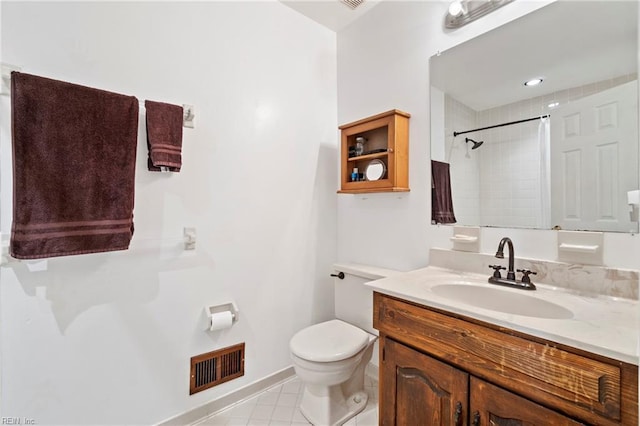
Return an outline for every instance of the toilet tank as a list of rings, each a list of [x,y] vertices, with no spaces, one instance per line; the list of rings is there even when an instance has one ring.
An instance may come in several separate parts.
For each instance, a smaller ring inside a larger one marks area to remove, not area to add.
[[[366,265],[349,263],[338,263],[333,265],[336,273],[342,272],[345,274],[344,279],[334,278],[335,298],[335,317],[356,326],[374,335],[379,335],[378,331],[373,328],[373,289],[364,285],[365,283],[390,276],[399,272],[398,271]]]

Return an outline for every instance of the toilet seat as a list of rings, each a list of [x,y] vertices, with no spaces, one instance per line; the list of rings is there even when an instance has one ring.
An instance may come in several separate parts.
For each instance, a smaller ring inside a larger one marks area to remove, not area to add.
[[[300,331],[294,335],[290,342],[290,347],[291,351],[295,356],[309,361],[318,362],[332,362],[344,360],[355,355],[367,346],[369,339],[368,333],[348,323],[336,319],[310,326]]]

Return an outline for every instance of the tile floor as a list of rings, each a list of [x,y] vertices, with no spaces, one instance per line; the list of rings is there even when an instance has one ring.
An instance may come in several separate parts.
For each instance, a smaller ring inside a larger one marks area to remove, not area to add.
[[[278,384],[256,396],[233,405],[213,415],[201,420],[194,424],[199,426],[220,425],[244,425],[257,426],[262,425],[285,426],[295,426],[310,425],[299,409],[303,387],[299,379],[295,377],[283,383]],[[365,388],[369,396],[369,400],[364,410],[354,418],[347,422],[344,426],[378,426],[378,383],[366,375],[365,380]]]

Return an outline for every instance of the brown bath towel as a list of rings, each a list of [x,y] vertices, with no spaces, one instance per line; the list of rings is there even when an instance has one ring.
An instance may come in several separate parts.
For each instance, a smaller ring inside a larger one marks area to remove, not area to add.
[[[10,247],[10,255],[21,260],[128,249],[133,232],[134,184],[138,115],[138,103],[137,98],[13,71],[11,81],[13,165],[14,188],[13,220]]]
[[[456,219],[454,214],[451,190],[450,175],[450,164],[433,160],[431,161],[432,175],[432,221],[437,224],[442,223],[446,224],[451,223],[456,223]]]
[[[182,164],[181,152],[182,144],[183,107],[165,103],[145,100],[146,116],[147,142],[149,151],[148,164],[148,170],[153,171],[161,171],[161,167],[167,167],[170,171],[179,172]]]

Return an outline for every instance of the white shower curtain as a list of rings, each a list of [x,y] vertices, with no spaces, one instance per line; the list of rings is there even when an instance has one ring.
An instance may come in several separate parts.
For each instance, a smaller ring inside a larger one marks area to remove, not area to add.
[[[538,130],[538,142],[540,153],[540,188],[539,186],[540,205],[538,215],[538,227],[542,229],[551,229],[551,219],[550,168],[550,117],[545,117],[540,119]]]

